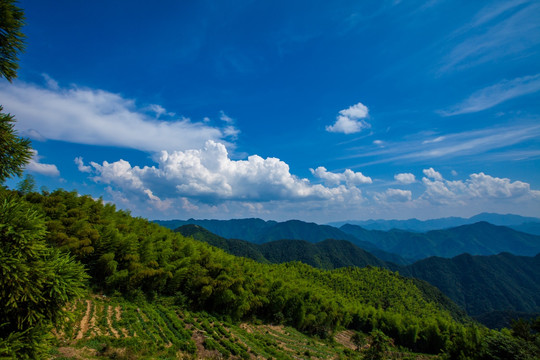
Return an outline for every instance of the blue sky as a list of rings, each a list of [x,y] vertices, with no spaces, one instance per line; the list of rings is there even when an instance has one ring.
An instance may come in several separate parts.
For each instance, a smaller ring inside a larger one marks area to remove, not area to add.
[[[279,220],[294,218],[321,223],[348,219],[471,216],[484,211],[540,217],[540,2],[523,0],[509,1],[237,1],[233,4],[219,1],[19,1],[26,14],[27,50],[21,55],[19,77],[15,82],[0,81],[0,104],[17,118],[19,133],[32,139],[36,154],[26,170],[36,177],[38,186],[68,189],[95,196],[150,219],[256,217]]]

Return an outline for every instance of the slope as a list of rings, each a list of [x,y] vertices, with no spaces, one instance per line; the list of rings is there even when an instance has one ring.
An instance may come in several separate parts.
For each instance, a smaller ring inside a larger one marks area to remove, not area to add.
[[[187,224],[174,230],[185,236],[190,236],[197,240],[202,241],[222,249],[233,255],[251,258],[260,262],[282,263],[286,262],[297,261],[322,269],[332,269],[349,266],[356,266],[360,267],[371,266],[386,268],[395,268],[364,250],[345,240],[335,240],[329,239],[316,243],[312,243],[301,240],[282,240],[272,241],[262,244],[255,244],[242,240],[222,238],[197,225]]]
[[[424,280],[437,287],[459,305],[466,310],[469,315],[476,316],[486,313],[499,310],[534,313],[540,311],[540,255],[533,257],[516,256],[506,253],[502,253],[498,255],[486,256],[473,256],[465,254],[449,259],[433,257],[416,262],[399,270],[402,275],[412,276]]]
[[[511,314],[527,314],[540,312],[540,276],[539,261],[540,255],[533,258],[516,256],[506,253],[494,256],[479,256],[461,255],[451,259],[432,257],[417,262],[408,266],[399,266],[381,261],[370,254],[345,241],[328,240],[314,244],[297,240],[281,240],[258,245],[238,240],[226,240],[203,229],[192,225],[187,225],[176,230],[185,235],[190,235],[238,255],[246,256],[246,251],[234,252],[236,247],[224,244],[240,242],[257,253],[257,258],[276,263],[291,261],[300,261],[319,268],[335,268],[351,266],[365,267],[370,265],[398,270],[400,274],[424,280],[435,286],[447,296],[473,316],[477,316],[488,325],[500,326],[501,322],[494,322],[487,312],[504,311],[507,319],[512,319]],[[432,288],[419,281],[415,285],[437,302],[447,304],[443,306],[454,314],[460,314],[453,303]],[[511,321],[507,320],[501,323],[509,327]]]
[[[204,243],[188,238],[140,218],[132,218],[127,211],[117,211],[115,207],[76,193],[58,190],[51,193],[30,193],[23,198],[44,214],[48,230],[47,239],[49,243],[71,254],[87,267],[93,289],[139,302],[146,298],[156,302],[169,299],[178,307],[223,316],[234,321],[253,320],[291,326],[305,333],[325,338],[341,327],[368,332],[378,328],[394,339],[395,344],[422,352],[437,353],[447,347],[449,337],[462,336],[469,328],[453,319],[450,313],[440,304],[426,297],[413,281],[390,271],[371,267],[324,271],[296,262],[276,265],[263,264],[244,258],[235,257]]]

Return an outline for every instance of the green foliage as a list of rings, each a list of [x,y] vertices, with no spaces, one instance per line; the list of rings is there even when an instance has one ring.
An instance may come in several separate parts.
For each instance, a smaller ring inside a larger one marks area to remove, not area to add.
[[[368,349],[364,353],[364,358],[371,360],[383,360],[387,351],[390,350],[391,344],[391,339],[387,336],[380,330],[374,330],[369,334],[370,340],[370,345]]]
[[[16,72],[18,68],[18,54],[24,50],[24,34],[20,31],[24,24],[24,14],[22,10],[15,5],[16,1],[12,0],[0,0],[0,75],[10,81],[17,76]]]
[[[0,195],[0,304],[0,354],[13,356],[19,358],[33,358],[47,350],[47,335],[51,328],[61,320],[62,308],[67,301],[82,294],[84,289],[83,282],[86,278],[84,268],[72,258],[47,245],[44,239],[46,232],[45,222],[41,215],[27,203],[15,195],[2,191]]]
[[[134,218],[124,211],[117,211],[113,206],[76,193],[58,190],[48,194],[29,193],[25,198],[40,207],[47,216],[48,242],[68,251],[88,267],[95,288],[106,292],[121,291],[129,298],[137,299],[143,293],[149,300],[163,295],[174,296],[180,303],[196,309],[229,316],[233,320],[258,318],[267,321],[288,324],[308,333],[328,338],[337,327],[344,326],[366,331],[380,328],[400,345],[436,353],[444,346],[448,332],[456,331],[461,325],[455,323],[450,315],[426,297],[413,282],[387,270],[370,267],[364,268],[346,268],[330,271],[319,270],[298,262],[275,265],[260,264],[244,258],[237,258],[222,251],[139,218]]]
[[[221,354],[247,357],[248,352],[229,335],[230,331],[208,320],[201,314],[209,313],[222,316],[232,322],[258,319],[267,322],[292,326],[305,333],[315,335],[321,339],[330,338],[337,328],[347,328],[377,335],[377,340],[391,338],[393,343],[415,351],[435,354],[444,351],[457,359],[480,358],[485,352],[480,345],[488,330],[457,322],[436,300],[437,296],[427,296],[425,291],[418,288],[418,282],[401,276],[388,270],[373,267],[320,270],[299,262],[286,263],[277,265],[263,264],[244,258],[237,258],[207,244],[188,238],[140,218],[134,218],[124,211],[117,211],[114,206],[76,193],[59,190],[50,193],[29,193],[25,197],[45,214],[48,243],[72,254],[88,268],[94,289],[111,294],[121,292],[127,298],[133,299],[141,310],[122,320],[129,330],[146,341],[172,345],[189,353],[196,351],[193,345],[182,347],[189,335],[182,330],[186,326],[165,306],[145,306],[147,300],[180,304],[184,308],[199,311],[200,321],[192,325],[212,338],[207,343],[208,347],[215,347]],[[276,344],[266,339],[260,349],[263,353],[276,358],[287,358],[274,350]],[[238,330],[237,335],[254,344],[262,342]],[[313,353],[312,349],[298,349],[298,354]],[[105,312],[101,307],[93,312]]]
[[[25,195],[35,190],[35,180],[33,176],[28,174],[24,177],[24,179],[20,181],[17,185],[17,190],[20,194]]]
[[[502,253],[497,255],[487,256],[473,256],[465,254],[449,259],[434,257],[419,261],[399,270],[401,274],[412,276],[422,279],[437,287],[471,315],[479,315],[498,310],[507,310],[525,312],[538,312],[540,301],[540,256],[530,257],[518,256],[507,253]],[[493,314],[500,319],[506,314]]]
[[[0,185],[8,178],[22,175],[23,167],[31,159],[32,155],[30,140],[18,137],[14,127],[15,120],[13,116],[9,114],[2,113],[3,108],[0,104]]]

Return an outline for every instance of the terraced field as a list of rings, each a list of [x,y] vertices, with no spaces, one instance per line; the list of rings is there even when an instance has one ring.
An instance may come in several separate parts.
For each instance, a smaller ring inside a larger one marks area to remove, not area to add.
[[[290,327],[256,324],[233,324],[216,319],[205,313],[194,313],[171,306],[156,304],[136,305],[121,299],[109,298],[97,295],[71,304],[68,309],[72,315],[66,321],[65,325],[55,331],[58,346],[51,354],[51,359],[98,359],[102,358],[121,359],[296,359],[361,359],[361,355],[351,341],[352,331],[344,331],[337,334],[333,340],[323,340],[307,336]],[[396,352],[388,355],[395,359],[416,359],[411,354],[404,356]]]

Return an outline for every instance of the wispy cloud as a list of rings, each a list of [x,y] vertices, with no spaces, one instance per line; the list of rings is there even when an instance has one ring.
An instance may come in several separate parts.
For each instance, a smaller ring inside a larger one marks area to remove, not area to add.
[[[511,80],[505,80],[498,83],[474,92],[470,97],[455,106],[449,110],[439,112],[445,116],[451,116],[482,111],[493,107],[501,103],[514,98],[536,92],[540,90],[540,74],[522,77]]]
[[[233,125],[227,123],[223,126],[212,126],[203,122],[194,122],[187,118],[170,118],[166,120],[157,120],[156,116],[172,115],[159,105],[155,105],[139,108],[134,100],[125,98],[120,95],[103,90],[74,87],[62,88],[57,85],[45,87],[33,83],[16,82],[8,86],[4,83],[0,83],[0,97],[6,110],[17,115],[17,129],[24,134],[34,134],[35,138],[58,140],[75,143],[124,147],[153,152],[164,150],[179,150],[202,147],[208,139],[232,145],[226,140],[234,140],[238,133]],[[46,82],[50,85],[52,80],[48,77]]]
[[[516,54],[540,44],[540,38],[538,34],[540,30],[540,4],[536,1],[502,1],[495,4],[488,5],[477,14],[470,23],[455,32],[448,41],[456,41],[457,36],[457,43],[442,60],[440,68],[441,73],[456,69],[460,69],[481,64],[497,58],[501,58],[512,54]],[[459,41],[462,36],[463,40]]]
[[[440,158],[452,158],[485,153],[492,150],[506,147],[540,137],[540,125],[532,124],[526,125],[499,127],[444,135],[445,139],[444,142],[433,142],[429,143],[419,140],[388,143],[386,148],[373,151],[358,152],[365,149],[350,149],[357,154],[343,158],[349,159],[356,158],[374,158],[372,159],[353,167],[360,167],[373,164],[386,163],[406,160],[412,162]]]

